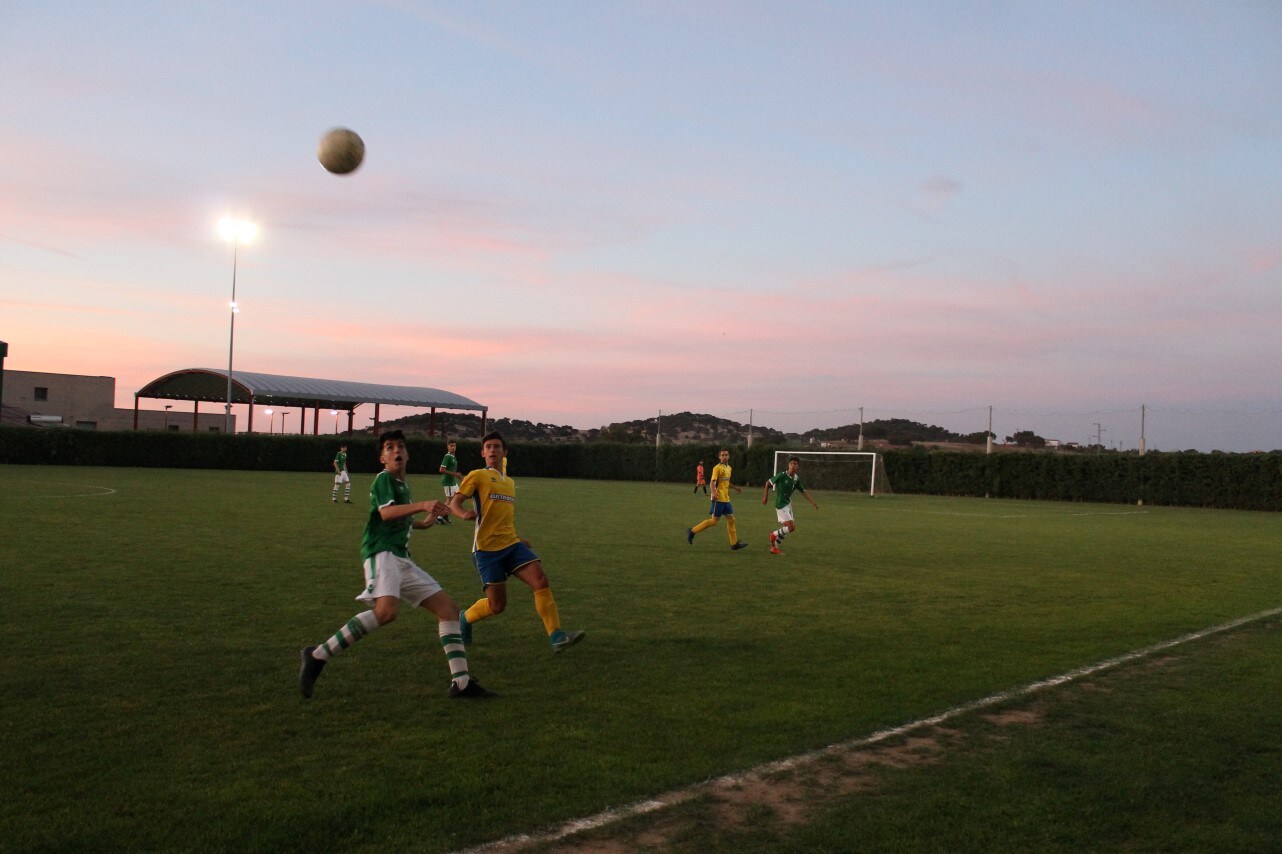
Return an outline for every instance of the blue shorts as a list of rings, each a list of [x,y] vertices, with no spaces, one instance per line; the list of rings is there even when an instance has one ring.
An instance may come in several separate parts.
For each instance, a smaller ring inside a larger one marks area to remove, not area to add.
[[[710,511],[710,515],[716,518],[723,516],[734,516],[734,511],[731,502],[721,502],[715,500],[711,502]]]
[[[473,551],[473,559],[483,583],[483,588],[491,584],[504,583],[508,577],[524,566],[539,560],[538,556],[523,542],[519,542],[498,551]]]

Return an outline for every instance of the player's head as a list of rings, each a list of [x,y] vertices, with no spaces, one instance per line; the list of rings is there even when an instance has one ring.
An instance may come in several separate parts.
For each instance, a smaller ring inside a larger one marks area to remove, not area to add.
[[[719,461],[723,464],[729,463],[730,453],[727,449],[723,449],[718,453]]]
[[[497,468],[501,463],[507,452],[506,444],[502,435],[497,431],[493,431],[484,435],[481,440],[481,453],[488,466]]]
[[[457,442],[452,439],[447,441],[447,452],[451,454],[455,454],[457,447]]]
[[[342,443],[344,444],[340,444],[340,448],[339,450],[343,452],[346,452],[347,448],[348,447],[346,443]]]
[[[793,456],[788,459],[787,468],[788,473],[791,475],[795,474],[799,467],[800,462],[798,458]]]
[[[403,470],[408,462],[409,456],[403,432],[399,430],[391,430],[381,434],[379,438],[379,460],[387,470],[392,471]]]

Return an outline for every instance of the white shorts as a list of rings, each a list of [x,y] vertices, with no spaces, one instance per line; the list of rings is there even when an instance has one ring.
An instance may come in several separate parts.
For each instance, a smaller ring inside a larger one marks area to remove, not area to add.
[[[400,557],[389,551],[378,553],[364,561],[365,589],[356,599],[371,602],[378,598],[388,596],[398,597],[412,606],[417,606],[443,589],[440,584],[411,560]]]
[[[346,483],[350,482],[348,471],[344,470],[335,474],[334,479],[334,484]]]
[[[443,488],[445,496],[448,502],[458,491],[458,485],[454,485],[452,486],[444,486]]]
[[[792,504],[790,503],[783,508],[777,508],[776,511],[778,523],[794,522],[794,516]]]

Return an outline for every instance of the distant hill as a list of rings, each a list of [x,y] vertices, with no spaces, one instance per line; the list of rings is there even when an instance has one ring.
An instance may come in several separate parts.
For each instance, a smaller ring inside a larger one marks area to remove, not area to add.
[[[654,443],[657,419],[651,417],[589,429],[504,418],[489,421],[486,428],[500,431],[508,440],[518,442],[585,442]],[[659,425],[664,443],[685,444],[738,444],[745,441],[749,431],[747,424],[706,414],[682,412],[662,415]],[[909,446],[915,443],[985,444],[986,434],[982,432],[966,435],[954,433],[943,428],[902,419],[866,421],[862,428],[865,442],[881,445]],[[852,424],[834,428],[814,429],[801,433],[786,433],[759,425],[751,426],[753,441],[777,445],[834,442],[853,444],[858,441],[860,425]],[[481,434],[480,416],[465,413],[439,412],[435,416],[435,435],[478,439]],[[431,414],[417,414],[382,423],[383,429],[400,429],[408,435],[427,435],[432,418]],[[371,433],[371,427],[356,432]]]

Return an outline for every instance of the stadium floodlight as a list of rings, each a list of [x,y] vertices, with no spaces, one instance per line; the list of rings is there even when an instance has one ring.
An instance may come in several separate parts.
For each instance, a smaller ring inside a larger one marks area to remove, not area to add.
[[[796,457],[801,464],[799,473],[806,488],[865,492],[870,496],[892,496],[893,492],[885,470],[883,456],[877,452],[781,450],[774,452],[774,473],[786,470],[789,457]]]
[[[241,243],[251,242],[257,234],[258,227],[252,222],[227,216],[222,218],[219,223],[219,236],[233,244],[233,267],[230,309],[229,356],[226,397],[224,434],[230,434],[232,430],[232,388],[234,341],[234,323],[238,308],[236,297],[236,292],[238,257],[238,248]]]

